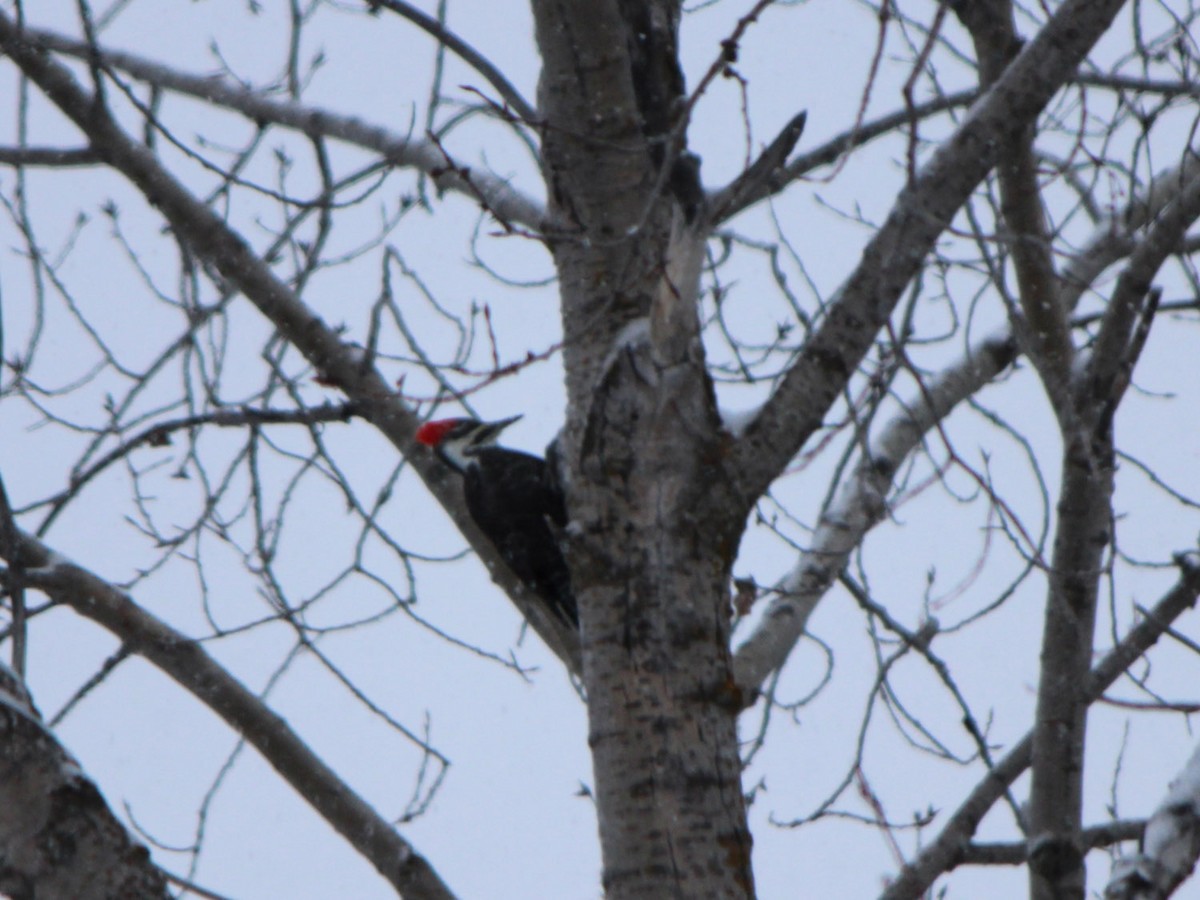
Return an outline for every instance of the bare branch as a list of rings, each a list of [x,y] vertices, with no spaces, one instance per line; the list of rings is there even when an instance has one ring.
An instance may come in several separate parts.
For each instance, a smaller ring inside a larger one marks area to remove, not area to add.
[[[1200,97],[1200,85],[1194,80],[1172,80],[1144,78],[1125,75],[1096,72],[1081,72],[1073,80],[1079,84],[1130,92],[1155,94],[1170,98],[1181,97]]]
[[[17,166],[42,166],[56,168],[99,165],[103,161],[89,148],[78,148],[22,147],[18,148],[2,147],[0,151],[0,165]]]
[[[520,94],[516,89],[486,57],[441,23],[402,0],[366,0],[370,6],[386,8],[420,27],[482,75],[492,85],[520,119],[529,124],[537,124],[537,112]]]
[[[880,900],[915,900],[923,896],[937,878],[961,864],[963,850],[985,815],[1029,766],[1032,758],[1033,736],[1032,730],[1013,746],[988,773],[947,821],[937,838],[899,872],[896,878],[880,896]],[[1130,665],[1147,651],[1179,616],[1194,605],[1200,593],[1200,558],[1194,553],[1175,557],[1180,569],[1180,579],[1154,607],[1089,673],[1082,693],[1090,703],[1099,699],[1112,683],[1124,674]]]
[[[795,116],[763,151],[758,159],[725,188],[715,193],[710,202],[709,220],[714,225],[719,224],[735,212],[755,201],[751,199],[779,189],[773,187],[778,180],[789,156],[802,135],[807,117],[806,111]]]
[[[242,428],[253,425],[282,424],[307,424],[336,421],[348,422],[355,412],[352,402],[317,406],[294,410],[258,409],[227,409],[155,423],[122,442],[73,478],[69,486],[57,494],[22,509],[22,513],[46,505],[54,507],[46,519],[50,521],[58,510],[97,476],[138,448],[145,446],[161,446],[170,443],[172,434],[206,425],[221,427]]]
[[[20,534],[20,551],[28,562],[26,583],[100,624],[198,698],[249,741],[277,771],[404,896],[450,899],[451,895],[427,861],[308,748],[290,727],[218,664],[196,643],[146,612],[127,595],[89,571],[66,560],[32,537]]]
[[[947,94],[862,124],[797,157],[754,185],[745,185],[735,200],[732,196],[733,187],[742,181],[744,174],[728,186],[713,193],[710,203],[722,213],[712,221],[717,225],[731,218],[755,203],[781,192],[789,185],[815,169],[835,162],[845,154],[878,138],[895,132],[897,127],[919,121],[945,111],[968,106],[980,97],[977,89]],[[786,128],[776,140],[780,140],[786,133]]]
[[[794,366],[740,441],[735,452],[737,468],[744,473],[741,488],[748,505],[762,493],[821,422],[833,399],[842,391],[912,277],[918,272],[935,240],[997,160],[1000,148],[1020,134],[1068,78],[1123,5],[1122,0],[1067,0],[973,109],[960,128],[940,147],[914,180],[901,192],[891,213],[863,251],[862,261],[839,290],[822,325],[807,342]]]
[[[1008,843],[972,843],[965,847],[960,865],[1023,865],[1027,860],[1028,847],[1024,842]],[[1088,849],[1099,849],[1124,841],[1136,840],[1140,838],[1146,825],[1144,820],[1122,820],[1089,827],[1083,830],[1083,844]]]
[[[444,155],[432,142],[405,137],[358,119],[267,97],[255,91],[231,84],[223,77],[188,75],[130,53],[96,48],[95,56],[102,64],[160,88],[192,97],[238,112],[255,122],[276,124],[291,128],[311,137],[331,138],[375,151],[395,165],[412,167],[432,177],[439,188],[471,197],[485,196],[489,207],[502,222],[519,224],[533,230],[540,230],[544,214],[541,205],[517,191],[509,182],[482,171],[472,170],[469,180],[463,177],[461,167],[447,167]],[[26,28],[22,38],[31,44],[79,59],[92,59],[93,51],[87,43],[44,30]]]
[[[28,41],[8,17],[0,13],[0,47],[89,138],[92,145],[112,167],[123,173],[166,218],[192,251],[208,262],[241,291],[314,366],[323,382],[339,387],[353,402],[356,408],[406,456],[506,592],[555,653],[574,671],[579,672],[578,638],[529,595],[467,513],[457,477],[413,439],[418,422],[413,413],[366,360],[360,348],[342,340],[337,331],[315,315],[226,222],[173,178],[148,149],[125,134],[109,114],[78,86],[70,72]]]

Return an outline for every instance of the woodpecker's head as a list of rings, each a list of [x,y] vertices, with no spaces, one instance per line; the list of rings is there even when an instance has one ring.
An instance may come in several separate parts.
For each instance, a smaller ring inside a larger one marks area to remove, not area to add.
[[[418,442],[434,450],[443,460],[462,472],[471,463],[471,458],[481,450],[494,444],[499,435],[507,426],[520,419],[519,415],[494,422],[483,422],[469,418],[451,418],[426,422],[417,431],[415,437]]]

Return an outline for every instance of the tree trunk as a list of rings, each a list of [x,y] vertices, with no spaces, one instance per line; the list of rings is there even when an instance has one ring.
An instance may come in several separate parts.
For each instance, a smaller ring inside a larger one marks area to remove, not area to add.
[[[599,393],[592,430],[583,448],[577,498],[577,567],[583,622],[584,665],[606,883],[608,897],[753,897],[749,835],[741,790],[736,718],[741,703],[733,686],[729,653],[729,576],[738,530],[728,512],[736,507],[722,465],[722,438],[705,391],[673,393],[669,378],[656,378],[651,349],[631,350]]]
[[[679,5],[580,2],[534,3],[544,67],[540,89],[545,171],[553,221],[548,231],[562,290],[569,415],[562,443],[570,514],[572,576],[580,612],[605,888],[609,897],[752,897],[750,843],[740,782],[736,719],[739,707],[729,657],[729,576],[747,509],[736,497],[726,465],[728,435],[722,432],[700,342],[697,301],[704,235],[695,170],[683,142],[684,95],[675,46]]]
[[[166,878],[151,860],[146,847],[133,842],[93,784],[47,730],[23,686],[12,671],[0,663],[0,895],[19,900],[106,900],[110,898],[169,898]]]
[[[1082,900],[1085,892],[1084,849],[1082,842],[1083,760],[1089,703],[1086,679],[1091,667],[1097,602],[1104,550],[1111,539],[1114,458],[1109,421],[1107,417],[1092,429],[1080,429],[1065,448],[1061,491],[1042,646],[1041,667],[1033,747],[1029,830],[1030,896],[1036,900]]]

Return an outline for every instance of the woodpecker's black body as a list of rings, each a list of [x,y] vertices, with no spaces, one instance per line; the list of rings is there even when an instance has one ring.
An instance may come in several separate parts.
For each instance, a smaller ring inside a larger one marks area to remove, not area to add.
[[[462,473],[467,508],[480,530],[489,538],[510,568],[530,590],[543,599],[553,612],[577,628],[578,618],[568,569],[560,547],[558,531],[566,526],[567,518],[563,496],[557,480],[545,461],[526,453],[492,445],[502,428],[514,420],[486,424],[469,418],[429,422],[418,431],[417,440],[435,450],[442,459]]]
[[[567,517],[562,495],[550,480],[545,462],[531,455],[498,447],[489,447],[479,451],[464,472],[464,491],[468,509],[476,522],[492,541],[515,574],[530,588],[549,603],[553,611],[577,627],[577,613],[568,570],[553,528],[565,528]]]

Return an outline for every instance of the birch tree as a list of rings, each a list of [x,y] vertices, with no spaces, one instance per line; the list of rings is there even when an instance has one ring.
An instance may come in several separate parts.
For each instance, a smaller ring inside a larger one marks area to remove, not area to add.
[[[424,729],[354,673],[353,640],[393,626],[522,678],[571,680],[586,711],[602,893],[609,897],[748,897],[782,861],[753,848],[767,828],[802,846],[838,817],[855,819],[894,854],[880,896],[915,899],[971,873],[1023,867],[1031,898],[1080,898],[1109,878],[1100,851],[1139,839],[1173,769],[1132,766],[1148,782],[1130,819],[1115,808],[1122,757],[1109,732],[1089,740],[1089,713],[1116,708],[1136,736],[1154,711],[1195,711],[1174,679],[1196,663],[1186,618],[1200,588],[1196,542],[1194,353],[1200,176],[1194,7],[1104,0],[868,3],[832,12],[786,2],[533,0],[520,29],[475,29],[470,4],[301,2],[248,8],[207,35],[173,24],[182,11],[122,0],[63,9],[7,2],[0,16],[8,126],[0,154],[5,235],[0,532],[7,655],[0,803],[0,893],[76,897],[79,884],[122,884],[139,897],[194,887],[207,806],[183,867],[135,850],[91,780],[54,739],[52,729],[139,658],[208,710],[254,752],[403,897],[451,897],[460,875],[417,846],[408,823],[433,819],[449,759]],[[554,396],[553,454],[570,517],[561,537],[581,618],[576,634],[521,585],[466,513],[458,477],[413,438],[431,415],[513,416],[513,401]],[[415,787],[400,810],[354,787],[271,697],[305,659],[408,748]],[[444,610],[462,558],[424,538],[447,515],[495,583],[459,610],[510,604],[562,666],[531,675],[520,628],[490,644]],[[66,608],[117,641],[110,655],[48,721],[33,707]],[[809,108],[837,73],[794,64],[779,36],[843,26],[870,52],[846,63],[849,104],[834,112]],[[806,745],[844,734],[824,800],[762,792],[776,777],[767,749],[784,740]],[[1167,863],[1126,849],[1109,891],[1174,891],[1200,847],[1179,839]],[[218,650],[250,635],[288,648],[258,687]],[[381,56],[427,53],[432,73],[423,85],[366,74]],[[845,718],[793,698],[839,691],[845,672],[869,675]],[[225,55],[237,29],[274,36],[270,66]],[[956,784],[879,763],[898,747]],[[1036,704],[998,710],[997,684],[1030,685]],[[461,242],[427,253],[417,232],[446,222]],[[1187,773],[1163,804],[1186,838]],[[821,643],[816,612],[857,635]],[[497,61],[522,41],[537,73]],[[20,799],[31,782],[63,800],[48,807]],[[52,832],[88,851],[38,852]],[[897,814],[913,782],[927,807]],[[1178,731],[1174,770],[1192,752]],[[124,544],[124,563],[95,550]]]

